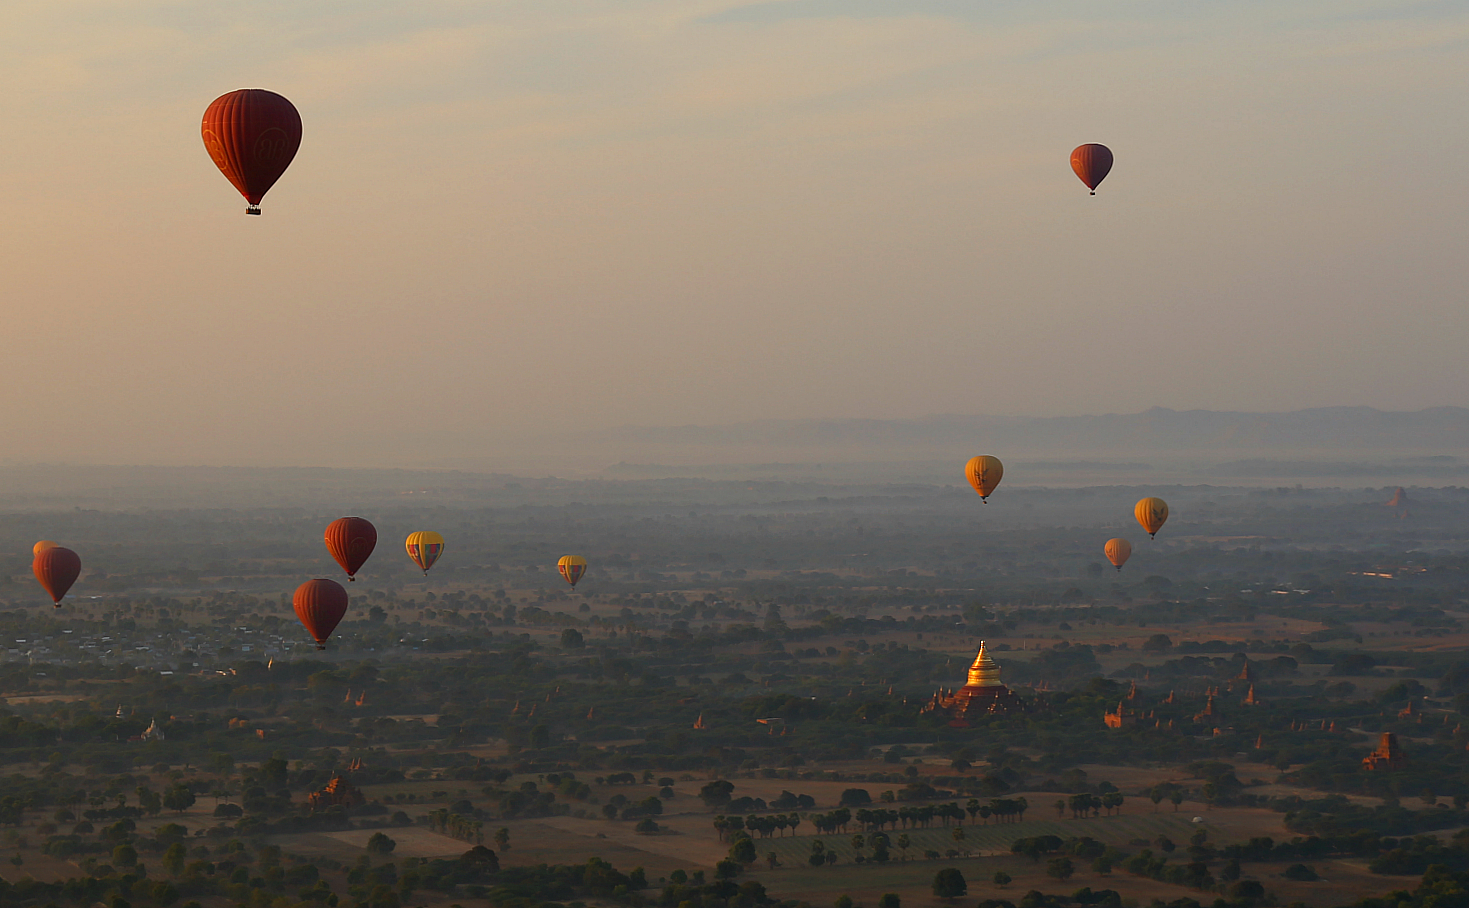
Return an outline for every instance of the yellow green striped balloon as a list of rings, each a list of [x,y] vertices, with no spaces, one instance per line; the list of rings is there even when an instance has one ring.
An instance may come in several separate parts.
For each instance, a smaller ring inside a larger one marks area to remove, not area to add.
[[[419,531],[410,534],[406,540],[405,546],[410,559],[426,573],[442,555],[445,547],[445,540],[439,533],[430,531]]]

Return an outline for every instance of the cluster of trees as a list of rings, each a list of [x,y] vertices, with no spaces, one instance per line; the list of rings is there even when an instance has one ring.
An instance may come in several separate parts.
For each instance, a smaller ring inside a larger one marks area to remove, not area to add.
[[[1382,853],[1369,864],[1369,868],[1373,873],[1398,875],[1416,875],[1426,872],[1429,867],[1437,865],[1454,871],[1469,871],[1469,831],[1460,830],[1446,845],[1435,836],[1417,836],[1410,839],[1396,840],[1386,839],[1377,843]]]
[[[986,820],[990,815],[996,818],[1001,822],[1022,822],[1029,805],[1027,799],[1023,797],[1012,799],[995,799],[984,805],[979,805],[975,802],[971,801],[968,809],[972,808],[971,817],[977,815]]]
[[[408,903],[418,890],[492,900],[495,904],[512,908],[537,908],[550,900],[593,899],[632,906],[644,905],[641,893],[649,885],[641,867],[626,873],[595,857],[584,864],[501,868],[495,852],[479,844],[456,859],[434,860],[407,858],[396,863],[380,861],[392,852],[392,840],[379,833],[370,840],[369,852],[345,870],[345,891],[335,891],[314,863],[286,857],[277,846],[263,846],[252,852],[236,840],[211,851],[205,845],[190,849],[185,842],[173,842],[160,859],[167,878],[152,879],[136,868],[136,853],[115,852],[112,864],[103,865],[87,860],[87,875],[55,883],[27,879],[15,884],[0,878],[0,904],[15,905],[61,903],[174,907],[182,900],[211,898],[251,905],[285,901],[324,907],[342,903],[382,908]],[[741,904],[752,908],[774,904],[758,883],[704,882],[702,871],[692,876],[677,870],[656,901],[671,908],[679,904]],[[329,869],[341,868],[328,860]]]
[[[570,812],[569,804],[557,802],[555,793],[551,791],[539,791],[535,782],[527,781],[514,789],[504,790],[488,785],[482,792],[493,799],[495,816],[504,819],[520,817],[529,818],[549,816]]]
[[[1215,882],[1207,863],[1200,861],[1191,861],[1186,864],[1170,864],[1166,857],[1158,858],[1148,848],[1122,862],[1123,868],[1134,875],[1141,876],[1175,885],[1186,886],[1200,890],[1211,888]]]
[[[1132,856],[1087,837],[1064,840],[1051,835],[1016,839],[1010,850],[1036,860],[1045,855],[1056,855],[1047,863],[1047,874],[1064,881],[1075,872],[1075,859],[1090,860],[1092,870],[1106,875],[1116,866],[1131,874],[1201,890],[1215,889],[1238,902],[1254,903],[1267,896],[1259,881],[1241,879],[1244,864],[1251,861],[1294,862],[1281,873],[1289,879],[1307,881],[1319,878],[1312,868],[1301,861],[1347,856],[1379,856],[1369,865],[1374,873],[1417,875],[1436,865],[1455,870],[1469,869],[1469,833],[1460,833],[1451,845],[1445,846],[1432,836],[1421,836],[1410,840],[1382,839],[1369,832],[1331,840],[1313,837],[1278,843],[1265,836],[1219,849],[1209,842],[1207,830],[1199,829],[1191,837],[1184,862],[1172,863],[1169,858],[1178,846],[1161,834],[1151,844],[1160,854],[1147,847]],[[1216,877],[1210,865],[1221,858],[1225,860]]]
[[[1445,805],[1416,810],[1397,804],[1364,805],[1340,795],[1308,800],[1297,796],[1269,800],[1266,805],[1283,813],[1285,826],[1293,832],[1326,837],[1339,837],[1365,831],[1381,835],[1410,835],[1460,826],[1469,821],[1469,812],[1461,805],[1451,809]]]
[[[818,833],[829,833],[846,832],[848,824],[853,820],[853,814],[850,809],[843,807],[825,813],[811,814],[807,817]]]
[[[652,795],[633,803],[626,795],[617,794],[612,796],[602,808],[603,815],[609,820],[616,819],[629,820],[656,817],[663,813],[663,802],[659,797]]]
[[[725,841],[732,835],[740,832],[757,833],[763,838],[768,838],[777,832],[783,836],[788,828],[794,835],[803,822],[802,817],[797,813],[743,817],[738,815],[718,816],[714,817],[713,826],[719,832],[719,841]]]
[[[1384,897],[1374,897],[1364,898],[1355,903],[1351,908],[1431,908],[1435,906],[1455,906],[1469,903],[1469,872],[1459,871],[1441,865],[1428,868],[1416,888],[1410,891],[1398,890]]]
[[[1092,817],[1105,810],[1109,816],[1115,811],[1119,813],[1124,802],[1124,796],[1119,792],[1110,792],[1101,796],[1089,793],[1081,793],[1075,794],[1064,800],[1059,799],[1054,803],[1059,817],[1069,808],[1073,819],[1086,817],[1089,813]]]
[[[935,819],[942,820],[944,826],[948,826],[951,819],[956,820],[962,824],[965,812],[957,803],[952,802],[945,804],[926,805],[915,807],[904,807],[896,809],[880,808],[871,809],[861,808],[855,811],[853,818],[866,830],[880,830],[889,826],[907,828],[929,827]]]
[[[829,812],[809,815],[808,818],[819,833],[845,832],[849,823],[855,819],[863,829],[871,831],[887,828],[927,828],[936,820],[940,820],[946,828],[952,819],[962,825],[967,812],[971,821],[986,823],[992,816],[1002,822],[1020,822],[1029,806],[1027,799],[1022,797],[1013,799],[992,799],[987,804],[971,798],[963,808],[956,802],[897,808],[860,808],[854,812],[844,807]]]
[[[463,816],[441,807],[428,814],[428,826],[434,831],[474,844],[483,844],[483,822],[473,817]]]

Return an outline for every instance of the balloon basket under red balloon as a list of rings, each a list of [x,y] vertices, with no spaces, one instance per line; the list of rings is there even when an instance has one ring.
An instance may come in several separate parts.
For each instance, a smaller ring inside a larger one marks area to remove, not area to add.
[[[323,644],[318,643],[315,648],[318,651],[325,651],[327,647]]]
[[[248,205],[246,211],[246,215],[261,215],[262,213],[261,208],[257,205]]]

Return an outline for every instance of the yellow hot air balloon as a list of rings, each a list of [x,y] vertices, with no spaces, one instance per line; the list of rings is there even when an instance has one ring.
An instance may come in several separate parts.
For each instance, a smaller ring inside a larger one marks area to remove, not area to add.
[[[998,458],[986,455],[973,457],[966,465],[965,470],[966,478],[985,503],[1003,477],[1003,465]]]
[[[423,570],[425,575],[443,553],[445,546],[445,541],[439,533],[430,531],[417,531],[409,535],[404,543],[410,559]]]
[[[574,588],[576,584],[583,576],[587,568],[587,561],[580,556],[568,555],[558,560],[558,571],[565,580]]]
[[[1140,524],[1149,534],[1151,539],[1160,530],[1168,518],[1169,510],[1167,503],[1157,497],[1149,497],[1141,500],[1135,505],[1135,517]]]
[[[49,549],[58,547],[58,544],[49,540],[42,540],[35,543],[33,547],[33,556],[39,555],[43,551]]]
[[[1113,538],[1106,542],[1104,549],[1105,556],[1116,568],[1119,573],[1131,554],[1132,548],[1128,540],[1121,538]]]

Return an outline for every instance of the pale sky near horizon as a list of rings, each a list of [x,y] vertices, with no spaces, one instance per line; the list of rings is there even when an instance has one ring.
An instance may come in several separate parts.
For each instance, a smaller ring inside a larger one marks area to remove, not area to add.
[[[578,425],[718,423],[774,418],[1133,412],[1152,407],[1266,410],[1361,404],[1396,410],[1469,403],[1464,295],[1469,5],[1461,2],[989,3],[948,0],[581,0],[577,2],[14,0],[0,7],[3,224],[7,326],[0,336],[0,461],[389,466],[493,454]],[[199,117],[212,98],[239,87],[266,87],[292,99],[305,121],[301,153],[253,219],[199,140]],[[1109,144],[1118,163],[1094,199],[1068,169],[1069,150],[1083,141]]]

